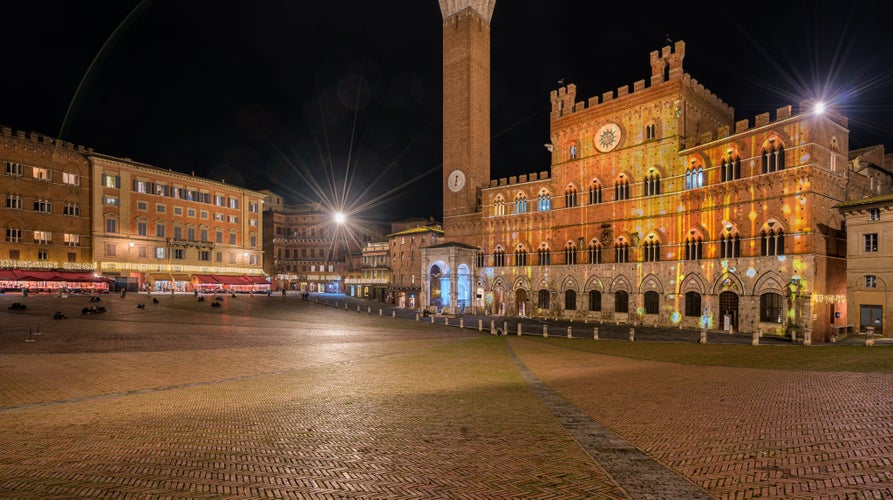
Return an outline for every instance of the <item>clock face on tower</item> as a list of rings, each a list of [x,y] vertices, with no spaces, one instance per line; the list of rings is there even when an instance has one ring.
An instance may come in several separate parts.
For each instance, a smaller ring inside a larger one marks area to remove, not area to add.
[[[460,191],[464,186],[466,178],[464,172],[458,169],[457,169],[450,173],[447,181],[448,187],[451,191],[456,192]]]
[[[611,151],[619,144],[621,137],[621,131],[619,126],[615,123],[607,123],[598,129],[595,136],[595,145],[599,152],[607,152]]]

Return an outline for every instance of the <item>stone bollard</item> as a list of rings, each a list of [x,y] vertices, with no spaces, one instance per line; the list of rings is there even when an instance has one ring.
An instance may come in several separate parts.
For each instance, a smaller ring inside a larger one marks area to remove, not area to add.
[[[543,337],[548,337],[548,326],[549,325],[545,324],[543,326]]]
[[[492,335],[495,335],[496,333],[495,321],[491,319],[490,324],[490,330]]]
[[[396,310],[392,310],[392,318],[396,319]]]
[[[760,334],[758,330],[753,332],[752,341],[752,345],[755,346],[759,345]]]
[[[803,345],[806,346],[811,346],[812,344],[811,338],[812,334],[811,329],[807,328],[804,332],[804,336]]]
[[[419,313],[416,313],[415,315],[415,319],[418,323],[419,319]]]
[[[459,328],[462,329],[464,329],[464,318],[460,318],[459,324]]]
[[[633,327],[632,326],[629,330],[629,340],[630,342],[634,342],[635,340],[635,328]]]
[[[569,326],[567,328],[567,337],[568,339],[572,338],[572,328],[573,327]]]
[[[449,326],[449,319],[450,318],[446,317],[444,319],[444,325]]]
[[[350,309],[349,308],[348,306],[350,305],[346,302],[345,301],[344,308],[346,310]]]
[[[705,326],[701,331],[700,335],[700,339],[699,343],[702,344],[707,344],[707,330]]]
[[[368,306],[367,309],[367,314],[370,315],[371,315],[371,306]]]
[[[517,326],[517,335],[520,336],[522,335],[522,324],[519,322]]]
[[[435,316],[433,315],[430,316],[431,324],[434,324],[435,320]]]
[[[361,309],[360,305],[357,305],[357,312],[360,312],[361,310]]]
[[[594,340],[598,340],[599,338],[599,334],[598,327],[594,327],[593,330],[593,338]]]
[[[508,323],[506,320],[503,325],[502,334],[507,336],[508,334]]]
[[[478,321],[478,328],[481,333],[483,330],[483,322],[480,318]]]
[[[874,327],[872,326],[868,326],[870,327],[866,327],[866,335],[865,346],[873,346],[875,345],[874,334]]]

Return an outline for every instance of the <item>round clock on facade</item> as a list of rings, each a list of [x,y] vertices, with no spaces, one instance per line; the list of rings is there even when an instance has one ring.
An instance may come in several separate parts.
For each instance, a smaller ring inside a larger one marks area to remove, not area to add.
[[[603,152],[608,152],[614,149],[619,144],[621,137],[621,131],[619,126],[615,123],[607,123],[598,129],[595,136],[595,145],[598,151]]]
[[[447,183],[448,187],[451,191],[456,192],[460,191],[464,186],[466,180],[464,172],[458,169],[456,169],[450,173]]]

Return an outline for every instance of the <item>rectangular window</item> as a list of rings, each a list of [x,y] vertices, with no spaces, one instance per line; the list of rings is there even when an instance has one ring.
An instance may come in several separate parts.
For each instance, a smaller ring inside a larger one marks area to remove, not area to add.
[[[120,188],[120,176],[109,174],[103,173],[101,177],[101,182],[103,187],[110,188]]]
[[[6,228],[6,242],[20,242],[22,238],[22,230],[18,228]]]
[[[863,235],[864,241],[864,252],[878,252],[878,233],[871,233]]]
[[[204,250],[200,251],[199,252],[199,260],[202,261],[210,261],[210,251]]]
[[[880,220],[880,209],[878,208],[870,208],[869,211],[869,221],[876,221]]]
[[[222,262],[222,252],[218,252],[215,252],[215,262]]]
[[[159,213],[166,213],[166,205],[162,204],[157,204],[156,207],[156,212]]]
[[[112,206],[119,206],[119,200],[117,197],[111,196],[103,196],[102,201],[103,199],[103,205]]]
[[[255,247],[257,243],[257,236],[253,234],[251,235],[250,236],[250,245],[251,247]]]
[[[105,255],[108,256],[116,256],[116,245],[111,243],[107,243],[105,246]]]
[[[239,204],[238,199],[234,198],[229,198],[229,205],[228,203],[229,208],[233,209],[237,209],[239,208]]]
[[[190,241],[195,241],[196,239],[196,233],[195,228],[191,227],[190,227],[188,228],[187,229],[187,239]]]
[[[154,194],[158,196],[165,196],[165,197],[169,196],[169,186],[162,184],[158,184],[156,183],[154,187]]]
[[[134,180],[133,183],[133,191],[139,193],[149,194],[151,191],[151,183],[146,181]]]
[[[253,213],[257,213],[258,211],[259,206],[258,202],[253,201],[249,201],[248,206],[248,212]]]
[[[147,211],[148,209],[148,203],[144,201],[137,201],[136,204],[136,209],[140,211]]]
[[[47,243],[51,242],[52,238],[52,233],[48,231],[34,231],[34,241],[38,243]]]
[[[182,216],[183,214],[183,209],[184,208],[175,206],[173,209],[173,214],[176,216]]]
[[[233,223],[238,223],[239,221],[239,220],[238,216],[237,216],[232,215],[228,216],[228,222]]]
[[[217,206],[226,206],[226,199],[224,196],[220,195],[215,195],[214,198],[214,204]]]
[[[139,246],[138,249],[138,257],[141,258],[147,258],[147,247],[143,246]]]
[[[258,223],[257,219],[249,219],[249,226],[253,227],[257,227]]]
[[[179,259],[180,260],[185,259],[185,249],[173,249],[172,257],[175,259]]]
[[[865,278],[865,288],[876,288],[876,284],[877,278],[875,275],[866,275]]]
[[[200,241],[203,242],[208,242],[208,230],[204,228],[200,230]]]
[[[137,234],[140,236],[147,236],[147,231],[148,223],[143,221],[139,221],[138,223],[137,221]]]
[[[117,233],[117,219],[113,219],[109,218],[111,219],[106,219],[105,224],[105,228],[107,233]]]
[[[173,238],[178,240],[183,239],[182,227],[178,226],[175,226],[174,229]]]
[[[6,161],[6,174],[12,176],[16,176],[21,177],[23,174],[23,168],[22,164],[18,163],[10,162]]]
[[[164,259],[165,257],[165,247],[156,247],[155,250],[155,258],[158,259]]]
[[[67,255],[67,260],[69,263],[73,263],[77,262],[77,254],[73,252],[68,252]]]
[[[235,245],[236,243],[236,234],[234,233],[230,233],[229,238],[229,244],[231,245]]]
[[[63,236],[64,243],[69,246],[79,246],[79,235],[77,234],[64,233]]]
[[[236,257],[234,253],[230,252],[229,257],[229,264],[235,264],[236,262]]]
[[[209,212],[204,210],[200,211],[200,218],[203,219],[208,219],[209,217]]]
[[[79,186],[79,176],[71,173],[63,172],[62,175],[62,180],[63,184],[75,186]]]
[[[219,244],[222,244],[223,242],[223,234],[221,231],[217,231],[215,237],[215,242]]]
[[[38,180],[49,181],[50,179],[50,172],[47,168],[33,167],[32,170],[33,178]]]
[[[11,209],[22,209],[22,198],[18,195],[13,195],[11,194],[7,196],[6,203],[6,208]]]
[[[79,206],[75,204],[71,203],[66,203],[63,208],[63,215],[76,216],[80,216],[79,210]]]
[[[188,208],[187,211],[187,215],[188,217],[195,218],[197,213],[195,209],[191,208]]]
[[[41,199],[36,199],[34,202],[34,211],[42,213],[52,213],[52,205],[49,200]]]
[[[48,259],[48,252],[45,250],[38,250],[37,255],[37,260],[40,261],[47,261]]]
[[[165,237],[166,235],[166,225],[163,223],[157,223],[156,226],[156,237]]]

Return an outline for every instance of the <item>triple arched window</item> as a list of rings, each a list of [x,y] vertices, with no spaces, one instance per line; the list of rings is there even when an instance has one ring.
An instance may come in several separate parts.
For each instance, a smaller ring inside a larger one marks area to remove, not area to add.
[[[597,204],[602,202],[602,187],[599,181],[595,180],[589,185],[589,204]]]
[[[614,259],[616,263],[629,263],[629,243],[624,239],[619,239],[615,242],[614,249]]]
[[[589,245],[588,250],[588,264],[598,264],[602,262],[601,249],[600,243],[596,240],[592,240]]]
[[[647,241],[642,244],[644,252],[644,260],[647,262],[656,262],[660,261],[660,243],[657,239]]]
[[[740,257],[740,239],[738,234],[729,230],[721,235],[720,240],[720,258],[736,258]]]
[[[770,139],[770,145],[762,151],[762,173],[769,173],[779,171],[785,169],[785,163],[784,148],[782,145],[774,146],[774,139]]]
[[[729,157],[723,159],[721,166],[721,182],[727,182],[741,178],[740,161],[740,157],[736,156],[733,160],[730,155]]]
[[[685,260],[699,260],[703,258],[703,241],[699,233],[686,238],[685,243]]]
[[[550,265],[550,251],[548,246],[543,242],[537,250],[537,265],[542,266]]]
[[[653,169],[650,169],[644,180],[644,196],[654,196],[660,194],[660,174]]]
[[[551,208],[551,198],[550,193],[544,189],[539,192],[537,199],[537,211],[542,212],[549,211]]]
[[[505,266],[505,251],[501,246],[497,246],[494,252],[494,267],[501,267]]]
[[[516,214],[527,213],[527,198],[525,193],[519,192],[516,196],[514,201],[515,209]]]
[[[698,164],[694,164],[685,171],[685,189],[696,189],[704,186],[704,172],[702,166]]]
[[[505,215],[505,200],[502,195],[498,195],[494,200],[494,215],[499,216]]]
[[[575,245],[571,241],[566,244],[564,251],[565,253],[565,264],[570,265],[576,264],[576,258],[577,254]]]
[[[630,198],[630,193],[629,180],[623,173],[615,181],[614,192],[614,196],[615,200],[626,200]]]
[[[565,192],[565,206],[569,208],[569,207],[573,207],[577,206],[577,192],[578,194],[577,188],[573,185],[568,185]]]
[[[516,248],[514,258],[515,256],[515,266],[527,266],[527,252],[523,245],[519,244]]]
[[[761,255],[765,256],[784,255],[784,232],[780,229],[770,229],[761,231]]]

